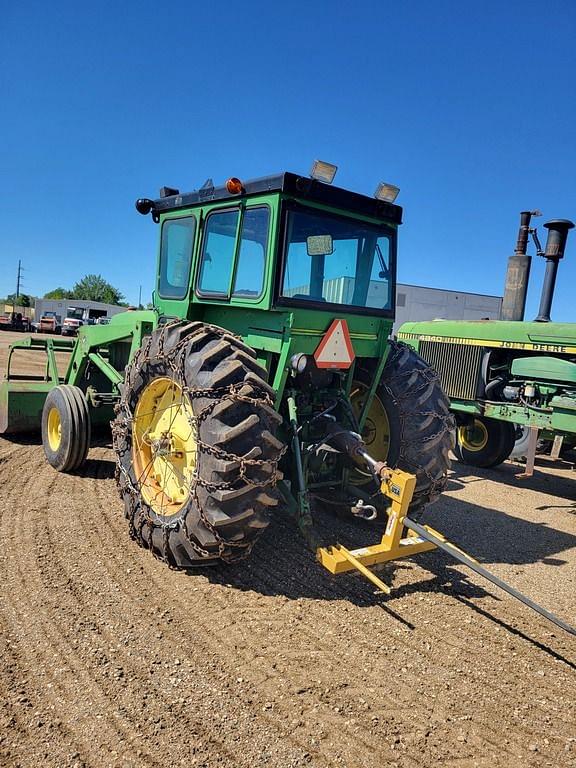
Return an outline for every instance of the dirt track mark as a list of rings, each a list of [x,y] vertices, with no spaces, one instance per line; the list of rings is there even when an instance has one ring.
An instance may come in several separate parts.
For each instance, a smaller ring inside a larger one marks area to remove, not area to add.
[[[50,524],[52,509],[49,505],[45,515],[33,520],[35,536],[22,540],[22,552],[29,554],[36,548],[38,569],[30,575],[20,572],[19,586],[30,590],[23,595],[26,603],[35,595],[42,595],[42,600],[34,606],[35,627],[30,620],[26,628],[28,637],[43,633],[48,650],[45,654],[48,668],[50,653],[66,659],[70,674],[66,679],[50,683],[55,686],[59,681],[60,702],[80,696],[93,699],[92,706],[98,711],[106,713],[96,733],[86,719],[79,722],[76,734],[83,742],[79,752],[88,762],[97,755],[135,751],[135,740],[155,741],[138,730],[139,713],[145,725],[149,719],[146,712],[138,713],[138,689],[145,675],[144,699],[153,698],[155,707],[163,711],[160,731],[174,731],[173,748],[166,751],[172,761],[182,761],[182,727],[199,736],[204,744],[210,744],[209,755],[214,764],[253,765],[253,756],[229,752],[221,743],[212,721],[219,716],[212,709],[214,700],[220,693],[212,683],[202,683],[207,690],[193,691],[199,698],[191,701],[190,689],[183,691],[176,684],[172,692],[161,677],[157,684],[154,677],[148,679],[158,660],[155,654],[158,641],[148,637],[152,651],[147,659],[140,653],[138,659],[130,658],[130,651],[119,658],[110,659],[110,647],[118,633],[129,644],[124,631],[132,629],[131,622],[119,621],[117,599],[110,600],[110,596],[121,592],[121,584],[107,579],[107,569],[102,566],[107,554],[99,545],[91,556],[81,550],[71,557],[69,551]],[[156,606],[153,599],[141,607],[148,627],[158,622],[156,614],[165,610]],[[81,638],[89,638],[91,653],[96,657],[87,663],[74,635],[82,633]],[[121,682],[111,680],[107,670],[112,664]],[[249,722],[245,736],[259,742]],[[72,485],[83,482],[84,478],[65,478]],[[78,566],[90,561],[90,572],[83,571]],[[98,621],[85,621],[91,611],[98,617]],[[73,701],[73,709],[81,709],[81,701]],[[60,628],[59,632],[46,628],[53,623]],[[73,533],[74,526],[66,526],[66,535]],[[149,753],[147,763],[158,764]],[[116,701],[116,707],[111,710],[108,701]],[[241,733],[241,722],[232,723]],[[128,692],[125,680],[132,681]],[[144,755],[140,754],[138,764],[142,764]],[[122,706],[125,693],[129,700]],[[93,589],[94,582],[100,586],[97,591]],[[165,659],[160,668],[169,664]]]
[[[369,586],[351,576],[336,580],[321,572],[302,547],[290,523],[279,518],[249,562],[239,569],[224,569],[192,576],[171,572],[130,541],[110,470],[112,454],[105,448],[93,448],[85,476],[64,478],[45,466],[40,446],[10,446],[0,439],[0,457],[10,455],[0,466],[3,505],[0,527],[4,596],[0,619],[8,627],[9,649],[2,679],[7,699],[0,715],[11,727],[6,765],[241,765],[344,765],[350,768],[379,764],[420,767],[434,762],[450,765],[568,765],[574,714],[574,672],[526,639],[511,633],[454,598],[459,594],[534,638],[541,638],[569,659],[576,656],[574,644],[557,637],[549,637],[544,625],[505,599],[497,602],[435,556],[394,569],[399,596],[385,605],[415,625],[409,630],[377,603]]]
[[[294,672],[306,675],[312,661],[321,666],[329,660],[334,663],[346,664],[346,654],[338,653],[333,642],[323,643],[319,637],[317,627],[313,630],[301,625],[298,631],[299,651],[290,653],[288,668],[281,673],[270,669],[269,658],[281,658],[286,637],[273,631],[292,622],[278,610],[278,619],[269,621],[269,609],[265,599],[256,602],[266,614],[252,607],[250,611],[242,611],[242,621],[237,623],[229,617],[230,607],[221,590],[214,590],[214,585],[207,584],[203,577],[194,577],[204,584],[206,596],[210,601],[210,621],[204,621],[202,612],[194,616],[194,622],[203,626],[202,638],[213,637],[219,646],[228,648],[230,658],[244,657],[241,672],[261,689],[265,697],[281,700],[282,686],[278,681],[288,677],[296,683],[296,688],[302,687],[294,677]],[[378,752],[377,741],[367,734],[351,733],[342,717],[325,707],[323,701],[313,700],[309,711],[303,710],[307,728],[324,732],[333,746],[335,741],[348,760],[354,761],[353,755],[345,755],[346,747],[353,745],[356,754],[360,742],[368,749]],[[418,687],[418,673],[403,672],[404,683],[393,696],[384,697],[388,706],[378,709],[380,718],[403,712],[407,717],[413,707],[412,691]],[[437,635],[437,648],[442,647],[442,657],[446,656],[446,646],[453,651],[448,657],[458,662],[458,653],[465,655],[460,660],[461,665],[473,668],[486,653],[481,649],[475,650]],[[438,662],[439,652],[426,652],[427,641],[420,647],[403,637],[401,641],[429,672],[439,675],[447,675],[446,665]],[[297,547],[286,560],[274,559],[276,582],[285,581],[298,572],[298,560],[302,558],[302,549]],[[264,623],[268,642],[266,653],[254,659],[252,650],[245,656],[243,647],[254,646],[255,632]],[[534,729],[526,728],[512,733],[510,750],[514,749],[514,757],[524,753],[526,740],[536,735]],[[485,717],[476,717],[476,724],[490,745],[489,735],[494,731],[493,715],[489,714]],[[365,688],[365,679],[360,679],[355,688],[345,682],[346,698],[354,698],[355,693]],[[156,589],[165,592],[166,580],[161,572],[160,581],[155,577],[157,570],[157,566],[152,571]],[[498,688],[493,689],[494,696],[486,696],[486,682],[481,679],[479,686],[485,697],[492,702],[499,692]],[[183,599],[179,589],[178,600],[183,609],[190,610],[190,601],[188,593]],[[336,616],[336,623],[330,635],[342,634],[340,617]],[[561,690],[550,691],[551,700],[561,695]],[[285,562],[290,563],[284,575],[279,567]],[[276,647],[269,642],[278,635],[281,639]],[[171,587],[166,598],[174,600],[174,591]],[[536,633],[542,625],[535,621],[532,628]],[[492,622],[486,621],[488,633],[493,631]],[[227,629],[214,632],[214,625]],[[405,695],[406,701],[402,707],[399,702]],[[462,614],[468,612],[466,606],[461,606]],[[117,567],[122,568],[121,557]],[[260,677],[256,674],[261,665]],[[309,571],[316,570],[313,564]],[[265,568],[264,573],[272,573]],[[267,586],[264,578],[262,586]],[[331,722],[334,727],[326,727]],[[346,707],[339,707],[340,712]]]

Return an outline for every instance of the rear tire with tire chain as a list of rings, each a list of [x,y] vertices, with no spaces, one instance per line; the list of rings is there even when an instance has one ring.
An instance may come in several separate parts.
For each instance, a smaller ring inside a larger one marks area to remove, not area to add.
[[[386,463],[393,468],[399,468],[416,476],[416,485],[410,509],[413,519],[428,504],[436,500],[445,488],[450,464],[449,453],[453,444],[454,421],[449,409],[449,402],[440,385],[438,374],[410,347],[400,342],[390,341],[390,351],[376,393],[384,407],[389,424],[390,438]],[[374,373],[360,370],[357,375],[363,376],[366,383],[372,383]],[[381,460],[382,456],[374,456]]]
[[[91,423],[88,405],[85,395],[79,387],[64,384],[56,387],[49,392],[43,407],[41,426],[43,448],[48,462],[57,471],[67,473],[77,471],[84,463],[90,446],[91,436]],[[60,427],[58,445],[49,439],[49,421],[51,412],[55,415]]]
[[[116,419],[113,423],[113,438],[118,464],[117,479],[132,537],[142,546],[173,567],[188,568],[238,560],[249,554],[256,540],[268,524],[267,510],[279,503],[274,485],[281,476],[276,467],[285,446],[273,436],[281,418],[273,408],[274,392],[266,382],[266,371],[256,360],[254,351],[224,329],[197,322],[178,322],[163,327],[153,332],[127,368]],[[197,445],[194,478],[182,509],[170,517],[161,516],[144,499],[134,470],[132,418],[142,390],[157,377],[171,377],[188,395],[194,416]]]

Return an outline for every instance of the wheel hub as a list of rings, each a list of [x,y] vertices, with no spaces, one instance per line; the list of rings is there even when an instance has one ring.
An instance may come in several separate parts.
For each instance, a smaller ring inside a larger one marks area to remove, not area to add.
[[[163,433],[160,438],[151,440],[150,443],[153,451],[157,457],[164,456],[168,456],[174,453],[172,436],[168,433]]]
[[[488,432],[485,425],[479,420],[475,419],[472,425],[463,426],[458,428],[458,440],[461,446],[467,450],[473,452],[482,451],[488,443]]]
[[[138,485],[144,499],[155,513],[163,517],[172,517],[182,509],[190,495],[190,487],[196,466],[197,448],[194,415],[189,397],[176,382],[166,376],[151,381],[141,393],[135,409],[132,430],[132,455]]]
[[[60,415],[58,408],[54,407],[49,410],[47,427],[48,443],[53,452],[57,452],[61,444],[62,436],[62,427]]]
[[[362,430],[362,438],[369,452],[380,461],[385,461],[389,453],[390,439],[390,425],[385,408],[379,396],[375,393],[369,408]],[[359,419],[364,408],[369,392],[369,387],[358,381],[354,381],[350,396],[350,401],[356,417]],[[373,476],[369,473],[357,467],[353,473],[353,481],[359,485],[368,481]]]
[[[378,460],[385,461],[388,454],[390,439],[390,427],[387,414],[383,404],[378,395],[374,394],[362,431],[362,437],[366,445]],[[370,389],[361,382],[354,382],[353,388],[350,397],[352,407],[357,418],[361,415]]]

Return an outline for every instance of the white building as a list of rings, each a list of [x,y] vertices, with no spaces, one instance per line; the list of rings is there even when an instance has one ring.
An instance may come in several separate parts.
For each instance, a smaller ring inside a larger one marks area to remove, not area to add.
[[[93,301],[74,299],[36,299],[34,311],[34,319],[37,323],[42,316],[49,312],[55,314],[59,325],[68,317],[73,317],[81,320],[86,324],[92,322],[101,317],[111,317],[114,315],[126,310],[127,308],[116,305]]]
[[[404,322],[440,319],[455,320],[479,320],[488,318],[492,320],[500,319],[502,304],[502,296],[496,296],[402,284],[398,283],[396,291],[396,317],[393,329],[394,333]]]

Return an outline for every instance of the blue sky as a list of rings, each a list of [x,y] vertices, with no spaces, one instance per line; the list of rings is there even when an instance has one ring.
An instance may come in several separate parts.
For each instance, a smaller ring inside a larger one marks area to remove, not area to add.
[[[434,0],[266,3],[262,2],[179,3],[55,2],[3,3],[0,31],[1,160],[0,253],[0,296],[13,291],[18,258],[23,261],[25,290],[38,296],[58,285],[70,286],[87,272],[99,272],[135,303],[140,285],[147,300],[153,287],[157,234],[155,224],[134,212],[135,198],[156,195],[162,184],[192,190],[211,177],[219,184],[232,174],[247,179],[283,170],[307,173],[314,157],[338,163],[337,184],[371,195],[380,179],[398,184],[404,213],[399,252],[399,281],[501,295],[507,259],[515,245],[520,209],[541,208],[544,218],[576,218],[576,4],[574,0],[477,2]],[[572,296],[576,277],[576,234],[572,233],[560,271],[552,319],[575,321]],[[527,317],[535,316],[545,264],[534,259]]]

